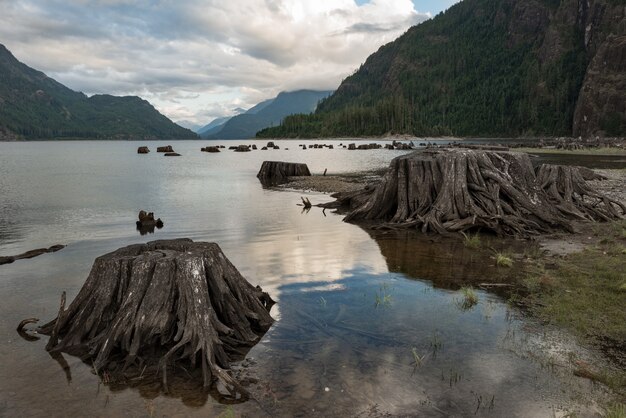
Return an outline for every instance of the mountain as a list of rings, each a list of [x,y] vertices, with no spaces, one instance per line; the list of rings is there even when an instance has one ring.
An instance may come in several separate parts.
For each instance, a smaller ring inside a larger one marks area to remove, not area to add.
[[[282,92],[275,98],[264,101],[258,104],[243,114],[233,117],[225,123],[219,131],[212,133],[205,133],[201,137],[213,139],[245,139],[254,137],[256,133],[260,130],[271,126],[280,124],[286,116],[298,113],[309,113],[314,111],[321,100],[329,96],[332,92],[328,91],[298,90],[293,92]]]
[[[281,126],[259,132],[260,137],[383,135],[387,133],[412,134],[419,136],[455,135],[460,136],[596,136],[626,136],[626,0],[464,0],[432,19],[410,29],[398,39],[380,48],[351,76],[345,79],[335,93],[320,104],[315,114],[309,116],[297,115],[286,118]]]
[[[203,125],[201,125],[189,120],[177,120],[173,122],[182,127],[190,130],[197,133],[197,131],[201,129]]]
[[[262,102],[247,110],[239,108],[235,109],[235,115],[217,118],[208,124],[196,131],[201,137],[205,138],[213,136],[218,133],[229,120],[235,116],[246,113],[251,114],[255,114],[266,107],[274,101],[274,99],[270,99]]]
[[[177,125],[160,113],[148,102],[136,96],[120,97],[108,95],[96,95],[89,97],[66,87],[41,72],[31,68],[17,60],[4,46],[0,44],[0,139],[86,138],[101,139],[194,139],[198,136],[191,131]]]
[[[202,136],[208,132],[210,132],[215,131],[215,132],[219,131],[224,124],[234,116],[228,116],[224,117],[216,118],[208,124],[202,127],[196,131],[200,136]]]

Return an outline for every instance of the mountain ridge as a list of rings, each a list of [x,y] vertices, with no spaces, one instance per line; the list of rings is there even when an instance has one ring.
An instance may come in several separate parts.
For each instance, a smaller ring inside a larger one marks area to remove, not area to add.
[[[0,44],[0,139],[8,140],[29,139],[196,139],[197,135],[190,130],[180,127],[156,110],[148,101],[136,96],[126,96],[122,97],[105,94],[100,94],[89,97],[82,93],[73,91],[40,71],[32,68],[19,61],[4,45]]]
[[[373,136],[391,133],[421,136],[565,136],[626,136],[626,0],[464,0],[432,19],[414,27],[370,56],[353,75],[346,78],[332,96],[322,102],[315,113],[309,116],[298,115],[285,118],[281,126],[260,131],[258,137]]]
[[[333,91],[321,91],[304,89],[287,92],[281,92],[274,98],[263,101],[254,106],[245,113],[233,117],[226,121],[218,131],[208,134],[205,132],[201,137],[211,139],[244,139],[253,138],[257,131],[272,125],[277,125],[287,116],[296,113],[309,113],[314,111],[319,101],[329,96]]]

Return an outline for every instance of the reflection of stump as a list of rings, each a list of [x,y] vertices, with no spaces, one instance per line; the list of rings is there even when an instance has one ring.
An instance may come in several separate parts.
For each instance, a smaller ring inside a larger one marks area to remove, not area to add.
[[[382,181],[374,191],[365,191],[351,195],[348,199],[339,199],[342,204],[353,204],[352,200],[357,199],[359,203],[346,217],[346,221],[373,220],[386,222],[388,227],[399,228],[417,227],[425,231],[443,233],[463,231],[474,228],[482,228],[504,235],[524,236],[559,229],[572,230],[570,221],[574,219],[615,219],[626,212],[624,205],[592,191],[586,184],[583,172],[575,168],[554,169],[544,166],[540,167],[536,176],[528,155],[523,153],[485,151],[461,149],[436,149],[416,152],[394,159]]]
[[[277,181],[287,180],[287,177],[296,176],[312,176],[307,165],[302,163],[295,163],[272,161],[264,161],[257,177],[262,180]]]
[[[205,387],[218,380],[233,393],[246,392],[227,371],[232,361],[240,360],[270,327],[273,321],[269,314],[273,300],[258,287],[251,286],[227,259],[217,244],[178,239],[169,241],[159,241],[129,246],[97,258],[84,285],[68,309],[64,310],[64,301],[56,319],[41,327],[40,332],[51,336],[47,349],[54,352],[63,351],[86,354],[94,359],[94,369],[112,372],[128,366],[158,366],[166,385],[166,366],[183,363],[201,367]]]

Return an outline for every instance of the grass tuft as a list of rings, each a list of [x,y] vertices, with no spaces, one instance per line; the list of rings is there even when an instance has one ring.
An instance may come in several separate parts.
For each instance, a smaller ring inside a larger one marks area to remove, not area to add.
[[[501,267],[505,267],[509,268],[513,266],[513,262],[512,258],[508,255],[504,253],[499,253],[499,252],[495,254],[496,262],[496,266]]]
[[[461,232],[464,238],[464,247],[472,249],[476,249],[480,248],[482,244],[480,236],[478,233],[470,234],[466,234],[465,232]]]
[[[472,287],[462,287],[460,290],[462,294],[463,298],[457,303],[459,307],[464,310],[468,310],[474,307],[478,303],[479,299],[477,294]]]

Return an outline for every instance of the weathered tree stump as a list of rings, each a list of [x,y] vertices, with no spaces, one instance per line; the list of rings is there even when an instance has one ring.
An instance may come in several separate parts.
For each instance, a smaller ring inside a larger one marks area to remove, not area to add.
[[[264,161],[257,177],[262,180],[279,181],[287,180],[288,177],[295,176],[312,176],[307,165],[302,163],[294,163],[274,161]]]
[[[141,210],[138,215],[138,220],[136,224],[138,228],[149,227],[155,227],[155,226],[159,228],[163,227],[163,221],[159,218],[155,220],[153,212],[148,212]]]
[[[587,180],[606,179],[587,168],[574,166],[566,166],[543,164],[537,170],[537,179],[542,188],[549,197],[550,201],[554,203],[560,212],[575,218],[586,220],[607,221],[616,219],[626,213],[626,207],[621,203],[601,194],[588,185]]]
[[[137,153],[140,154],[146,154],[150,152],[148,147],[146,146],[140,146],[142,147],[138,147]]]
[[[174,151],[171,145],[166,145],[168,146],[157,147],[157,152],[170,153],[174,152]]]
[[[162,376],[163,383],[167,386],[167,368],[177,365],[201,369],[205,388],[219,381],[232,394],[246,394],[245,390],[228,372],[231,362],[241,360],[274,322],[268,312],[274,303],[267,293],[249,283],[227,259],[217,244],[179,239],[127,246],[97,258],[83,287],[66,310],[63,297],[58,317],[40,328],[38,332],[51,336],[46,350],[53,352],[68,352],[93,361],[96,372],[105,371],[111,375],[129,368],[155,368]]]
[[[461,149],[425,149],[424,150],[395,158],[380,184],[376,188],[343,195],[335,195],[339,200],[327,207],[342,205],[353,208],[346,216],[345,221],[377,221],[389,228],[417,228],[442,234],[465,231],[471,229],[486,229],[499,235],[526,236],[556,230],[574,230],[570,221],[578,219],[594,219],[601,220],[616,219],[625,214],[626,210],[623,204],[593,191],[585,182],[584,171],[574,167],[544,166],[538,168],[536,176],[528,155],[524,153]]]
[[[202,152],[215,153],[217,153],[221,152],[218,146],[207,146],[207,147],[200,148]]]

